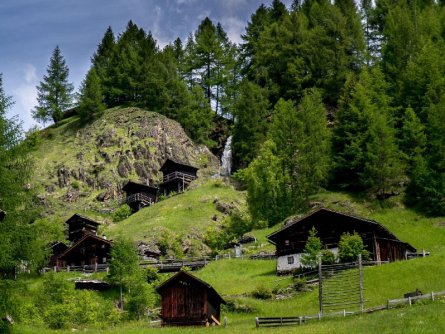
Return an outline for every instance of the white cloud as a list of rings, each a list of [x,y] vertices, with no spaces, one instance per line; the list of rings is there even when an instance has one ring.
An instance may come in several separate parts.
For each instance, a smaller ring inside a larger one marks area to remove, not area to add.
[[[221,21],[222,25],[228,36],[231,41],[236,43],[240,43],[242,42],[241,35],[244,31],[246,23],[243,21],[235,17],[224,17]]]
[[[37,91],[36,87],[37,83],[37,79],[36,68],[31,64],[25,64],[23,70],[23,83],[19,84],[12,92],[13,97],[15,104],[13,107],[14,111],[18,113],[20,117],[23,121],[26,129],[30,127],[35,123],[32,118],[31,111],[37,103]]]
[[[32,82],[32,84],[36,83],[37,79],[36,68],[31,64],[26,64],[24,69],[25,79],[26,83],[31,84]]]

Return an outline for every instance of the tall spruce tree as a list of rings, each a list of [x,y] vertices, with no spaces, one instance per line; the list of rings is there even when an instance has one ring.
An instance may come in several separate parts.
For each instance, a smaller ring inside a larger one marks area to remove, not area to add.
[[[49,65],[47,68],[47,73],[37,87],[38,95],[37,100],[38,104],[33,111],[33,117],[38,121],[44,123],[48,122],[52,120],[56,124],[62,118],[63,112],[72,107],[73,97],[73,85],[68,80],[69,70],[65,60],[61,53],[59,46],[56,46],[52,54]]]
[[[92,120],[99,115],[105,109],[105,105],[103,103],[103,96],[99,77],[95,68],[96,67],[92,67],[87,74],[82,84],[80,91],[78,111],[80,118],[83,123],[86,123]]]
[[[251,82],[246,80],[241,85],[239,95],[234,107],[235,122],[233,128],[233,145],[234,165],[238,168],[245,168],[257,156],[260,147],[267,135],[269,111],[268,110],[269,102],[262,89],[258,86]]]

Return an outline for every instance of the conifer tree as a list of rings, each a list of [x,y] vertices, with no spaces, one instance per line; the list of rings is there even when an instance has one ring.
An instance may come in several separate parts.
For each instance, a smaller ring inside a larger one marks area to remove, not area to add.
[[[52,120],[56,124],[62,118],[63,112],[70,108],[72,106],[73,96],[73,85],[68,81],[69,71],[64,58],[61,53],[60,49],[57,45],[52,54],[49,65],[47,68],[47,73],[37,87],[38,95],[37,100],[38,104],[33,111],[33,117],[38,121],[44,123]]]
[[[92,67],[87,74],[82,84],[80,91],[79,105],[78,110],[81,121],[85,123],[91,121],[94,117],[99,115],[105,108],[105,106],[102,102],[103,98],[100,82],[99,76],[97,74],[95,67]]]
[[[94,68],[99,79],[102,95],[103,93],[103,101],[107,106],[111,106],[113,103],[110,96],[112,88],[111,86],[112,78],[112,71],[113,61],[116,45],[114,34],[111,27],[108,27],[97,49],[92,58],[92,65]]]
[[[267,119],[270,113],[267,108],[269,104],[263,90],[252,82],[246,80],[241,85],[239,95],[234,107],[235,121],[233,129],[233,147],[234,163],[237,168],[245,168],[257,156],[260,147],[264,140],[265,140],[268,126]]]

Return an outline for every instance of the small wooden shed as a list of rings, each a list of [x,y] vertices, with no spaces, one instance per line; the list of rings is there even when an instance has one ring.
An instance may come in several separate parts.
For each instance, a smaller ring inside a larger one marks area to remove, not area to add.
[[[163,325],[188,326],[194,326],[214,324],[220,324],[220,306],[226,302],[223,299],[215,290],[212,286],[207,283],[184,271],[180,271],[162,284],[156,289],[161,296],[161,317]]]
[[[125,202],[129,205],[134,212],[135,212],[146,206],[150,205],[157,202],[158,188],[144,184],[131,181],[128,181],[122,188],[126,193],[126,198]]]
[[[193,166],[175,161],[171,159],[167,159],[164,163],[160,170],[163,174],[163,180],[161,184],[161,191],[166,195],[172,192],[183,192],[186,187],[194,180],[197,178],[197,174],[198,168]]]

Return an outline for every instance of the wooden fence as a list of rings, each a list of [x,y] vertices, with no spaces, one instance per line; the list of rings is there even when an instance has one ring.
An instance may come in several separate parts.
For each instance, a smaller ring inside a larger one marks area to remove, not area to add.
[[[255,320],[256,327],[267,326],[301,325],[304,324],[311,320],[321,320],[325,318],[340,317],[345,317],[351,315],[357,315],[367,313],[372,313],[377,311],[386,310],[393,308],[407,305],[411,306],[416,300],[429,300],[433,301],[440,296],[445,296],[445,291],[438,292],[433,292],[417,296],[405,298],[388,300],[386,305],[382,305],[364,309],[361,311],[354,311],[352,312],[344,310],[342,311],[323,314],[310,315],[290,317],[256,317]]]

